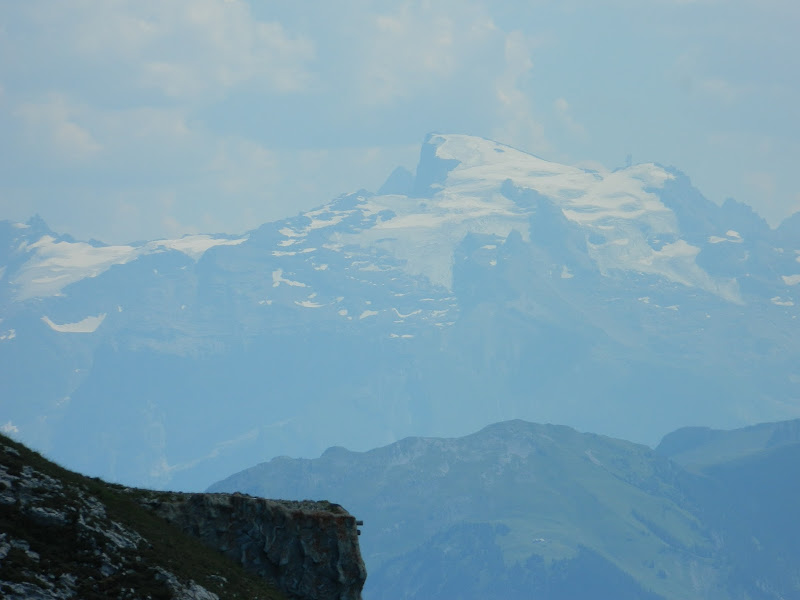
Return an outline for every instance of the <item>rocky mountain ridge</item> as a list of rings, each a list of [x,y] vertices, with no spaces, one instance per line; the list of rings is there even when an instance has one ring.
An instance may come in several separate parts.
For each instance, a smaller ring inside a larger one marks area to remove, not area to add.
[[[54,600],[72,598],[172,598],[182,600],[216,600],[230,598],[359,600],[366,573],[359,551],[356,519],[339,506],[324,502],[275,501],[241,495],[167,493],[113,486],[66,471],[3,436],[0,440],[0,587],[3,598]]]
[[[0,226],[0,363],[7,367],[0,392],[8,401],[1,426],[78,470],[131,484],[197,490],[259,459],[280,455],[315,456],[335,444],[363,450],[411,435],[454,436],[509,418],[561,423],[654,445],[667,431],[688,424],[727,428],[800,416],[799,334],[800,235],[794,218],[773,230],[748,207],[730,200],[720,207],[705,199],[681,172],[650,163],[612,171],[593,171],[550,162],[489,140],[445,133],[427,138],[414,176],[397,174],[376,194],[362,190],[239,236],[205,235],[116,246],[77,241],[50,231],[41,220]]]
[[[333,447],[314,460],[280,457],[245,470],[212,486],[212,490],[331,498],[354,508],[370,525],[362,537],[362,549],[371,575],[364,596],[382,600],[437,598],[587,600],[596,598],[742,600],[774,600],[800,597],[800,518],[800,484],[794,476],[800,466],[800,420],[766,424],[738,430],[706,432],[678,431],[666,437],[658,452],[641,445],[559,426],[516,421],[494,424],[468,436],[456,438],[409,438],[364,453]],[[687,466],[665,456],[674,452]]]

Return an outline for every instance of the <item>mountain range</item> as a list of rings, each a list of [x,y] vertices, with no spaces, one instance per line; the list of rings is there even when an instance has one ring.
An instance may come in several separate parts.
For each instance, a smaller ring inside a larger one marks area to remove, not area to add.
[[[460,436],[495,422],[513,419],[558,423],[651,445],[682,425],[727,428],[800,417],[799,327],[800,214],[772,229],[748,207],[729,199],[721,207],[705,199],[681,171],[645,163],[615,170],[589,170],[549,162],[502,144],[465,135],[432,134],[424,142],[415,174],[398,168],[375,194],[364,190],[341,196],[316,209],[237,235],[210,234],[118,245],[79,240],[51,231],[40,218],[0,226],[0,428],[71,468],[131,485],[196,490],[254,463],[280,455],[313,457],[334,445],[362,451],[412,436]]]
[[[325,498],[344,504],[364,519],[361,547],[370,574],[364,592],[369,600],[422,599],[430,598],[588,600],[597,598],[743,600],[800,598],[800,485],[796,476],[800,462],[800,420],[762,424],[729,431],[685,427],[667,435],[655,449],[602,435],[582,433],[566,426],[542,425],[517,420],[494,424],[462,438],[409,438],[363,453],[334,446],[314,460],[279,457],[233,475],[211,487],[211,492],[242,492],[273,497]]]

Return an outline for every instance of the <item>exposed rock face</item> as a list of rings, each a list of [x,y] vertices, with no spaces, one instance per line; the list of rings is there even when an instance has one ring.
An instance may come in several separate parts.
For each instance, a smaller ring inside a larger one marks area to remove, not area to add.
[[[25,464],[27,457],[16,448],[0,443],[0,521],[3,531],[0,535],[0,597],[10,599],[64,600],[77,597],[92,597],[125,598],[129,589],[150,596],[218,600],[218,596],[193,582],[183,582],[168,570],[148,564],[141,558],[149,544],[139,533],[124,523],[110,517],[103,502],[79,481],[67,481]]]
[[[159,515],[208,545],[220,550],[292,597],[319,600],[359,600],[366,577],[366,569],[359,550],[357,520],[340,506],[326,502],[269,500],[240,494],[173,494],[166,497],[160,493],[157,498],[142,500]]]
[[[324,502],[273,501],[236,494],[180,494],[128,488],[85,477],[59,467],[0,434],[0,598],[22,600],[115,599],[234,600],[241,599],[284,600],[288,597],[303,600],[359,600],[366,573],[359,549],[356,519],[339,506]]]

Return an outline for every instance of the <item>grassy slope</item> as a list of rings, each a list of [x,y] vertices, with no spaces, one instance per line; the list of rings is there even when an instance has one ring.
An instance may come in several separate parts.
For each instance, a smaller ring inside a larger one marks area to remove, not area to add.
[[[381,566],[400,556],[424,550],[427,541],[461,523],[487,523],[500,527],[494,538],[508,570],[537,556],[549,564],[576,557],[583,547],[627,573],[645,588],[668,598],[697,598],[696,585],[725,597],[715,586],[721,569],[713,557],[713,540],[682,491],[681,478],[688,476],[680,468],[645,447],[620,440],[578,432],[565,427],[538,425],[517,421],[489,427],[473,435],[455,440],[408,439],[364,454],[334,448],[315,461],[279,459],[236,475],[215,489],[271,495],[291,494],[306,497],[326,497],[350,507],[366,520],[361,543],[374,583],[378,581]]]
[[[37,525],[21,516],[14,507],[4,507],[0,513],[0,530],[15,538],[29,540],[32,550],[41,554],[41,565],[56,573],[72,573],[78,575],[78,595],[83,598],[105,598],[119,596],[124,588],[134,588],[140,597],[150,595],[154,598],[170,597],[165,586],[154,582],[151,567],[160,566],[175,574],[182,582],[194,581],[223,598],[238,599],[285,600],[285,596],[257,577],[247,572],[218,552],[204,546],[195,539],[184,534],[137,503],[136,496],[156,493],[145,490],[131,490],[66,470],[5,436],[0,435],[0,443],[15,449],[20,453],[19,457],[0,451],[0,460],[11,474],[20,474],[25,465],[60,481],[66,490],[81,490],[104,503],[108,518],[136,531],[146,540],[133,553],[141,558],[141,568],[132,573],[113,575],[102,580],[97,591],[87,584],[86,575],[98,577],[96,573],[81,573],[79,569],[88,569],[91,562],[88,549],[83,548],[76,530],[70,527],[57,529]],[[3,562],[3,577],[8,576],[13,566],[9,560]]]
[[[717,430],[701,427],[688,427],[677,430],[665,436],[657,448],[657,452],[692,470],[701,471],[707,467],[745,457],[778,446],[800,442],[800,419],[786,421],[760,424],[734,430]]]

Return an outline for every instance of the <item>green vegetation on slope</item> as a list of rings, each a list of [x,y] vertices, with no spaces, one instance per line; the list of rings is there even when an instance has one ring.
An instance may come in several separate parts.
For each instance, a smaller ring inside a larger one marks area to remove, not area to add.
[[[222,598],[239,599],[285,600],[285,596],[221,554],[178,530],[139,504],[138,498],[155,496],[156,492],[126,488],[83,476],[62,468],[7,437],[0,435],[0,495],[10,499],[14,485],[22,490],[14,503],[0,503],[0,531],[4,536],[0,542],[9,546],[8,553],[0,562],[1,595],[13,595],[12,583],[25,584],[45,589],[62,586],[72,589],[77,597],[89,600],[130,597],[159,599],[172,597],[176,594],[170,583],[176,580],[181,587],[192,589],[196,584]]]
[[[525,598],[526,582],[538,581],[554,595],[557,589],[566,590],[578,580],[624,584],[633,598],[731,598],[725,589],[730,567],[718,551],[714,532],[700,519],[695,502],[688,493],[697,477],[644,446],[558,426],[513,421],[490,426],[477,433],[458,439],[410,438],[363,454],[333,447],[316,460],[276,459],[240,473],[211,488],[216,491],[240,491],[261,495],[329,498],[350,507],[365,519],[361,547],[371,574],[364,593],[379,598],[424,598],[442,585],[461,590],[463,598]],[[469,584],[458,573],[470,573],[476,582]],[[587,592],[574,598],[599,597]],[[620,593],[615,587],[602,593]]]

